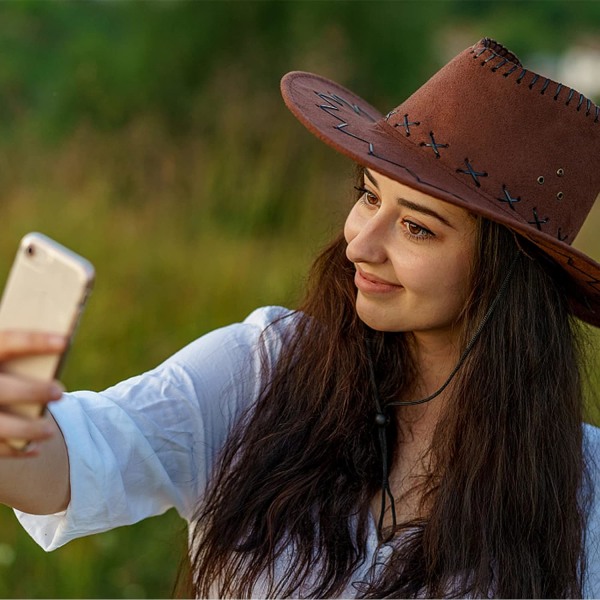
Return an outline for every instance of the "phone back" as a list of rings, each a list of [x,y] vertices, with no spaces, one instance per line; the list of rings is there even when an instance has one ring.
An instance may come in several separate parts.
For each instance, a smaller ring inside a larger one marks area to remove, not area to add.
[[[8,278],[0,304],[0,330],[25,330],[54,333],[70,337],[75,329],[82,307],[91,288],[94,276],[94,269],[88,261],[40,233],[32,233],[25,236],[22,240]],[[3,371],[45,380],[56,378],[61,364],[61,357],[57,355],[43,355],[17,359],[3,363]]]

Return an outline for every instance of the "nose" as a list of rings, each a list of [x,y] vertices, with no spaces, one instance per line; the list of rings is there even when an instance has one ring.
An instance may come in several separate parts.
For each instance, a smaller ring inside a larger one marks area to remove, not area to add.
[[[367,218],[352,211],[346,221],[344,232],[347,243],[346,255],[349,260],[354,263],[382,264],[387,260],[386,241],[389,227],[384,210],[380,209],[377,213]]]

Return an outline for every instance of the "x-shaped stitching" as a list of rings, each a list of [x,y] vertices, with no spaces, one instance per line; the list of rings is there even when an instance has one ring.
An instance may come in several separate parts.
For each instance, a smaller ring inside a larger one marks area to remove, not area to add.
[[[521,197],[512,197],[508,191],[507,187],[503,184],[503,192],[505,196],[504,198],[498,198],[499,201],[509,203],[510,208],[514,210],[516,210],[513,205],[513,204],[521,201]]]
[[[477,187],[480,187],[479,177],[486,177],[488,176],[487,172],[481,172],[475,171],[467,158],[466,157],[465,162],[468,170],[461,169],[457,169],[457,172],[462,174],[471,175]]]
[[[547,217],[543,219],[540,219],[537,213],[537,210],[535,206],[533,209],[534,221],[528,221],[529,224],[536,225],[537,229],[541,231],[542,230],[541,225],[546,224],[549,220],[549,218]]]
[[[431,147],[433,150],[436,156],[436,158],[440,158],[441,156],[438,150],[438,148],[446,148],[450,145],[448,144],[439,144],[435,141],[434,134],[435,133],[431,132],[429,134],[431,141],[430,145],[429,143],[421,142],[421,146],[427,147]]]
[[[410,128],[412,126],[416,126],[420,125],[420,122],[409,122],[408,118],[408,114],[405,114],[402,122],[399,122],[393,125],[396,127],[402,126],[405,128],[405,132],[407,137],[411,135]]]

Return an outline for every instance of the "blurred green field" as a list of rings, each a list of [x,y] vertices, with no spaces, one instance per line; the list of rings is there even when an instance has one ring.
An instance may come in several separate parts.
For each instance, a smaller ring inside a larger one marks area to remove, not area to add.
[[[5,278],[20,237],[29,230],[43,231],[89,258],[96,266],[97,282],[62,379],[69,389],[99,389],[152,367],[202,333],[243,318],[257,306],[268,304],[294,305],[301,294],[306,270],[317,250],[340,228],[350,201],[352,165],[314,140],[288,113],[278,95],[278,77],[292,69],[314,70],[348,83],[385,112],[446,59],[439,45],[461,44],[450,55],[485,35],[495,36],[519,53],[559,50],[600,26],[600,3],[577,3],[448,2],[271,2],[65,3],[25,2],[0,4],[0,48],[6,59],[0,67],[0,201],[3,229],[0,239],[0,282]],[[0,510],[0,598],[170,597],[178,562],[184,551],[186,534],[183,522],[172,512],[143,523],[79,541],[46,556],[22,531],[8,508]],[[581,236],[580,246],[600,259],[597,235],[600,218],[598,210]],[[590,405],[590,419],[600,423],[600,413]],[[595,368],[591,390],[599,388]]]

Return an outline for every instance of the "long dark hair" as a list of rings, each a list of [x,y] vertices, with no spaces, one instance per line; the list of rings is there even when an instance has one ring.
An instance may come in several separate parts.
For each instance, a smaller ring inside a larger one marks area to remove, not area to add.
[[[530,597],[581,597],[584,568],[583,541],[585,507],[581,490],[585,470],[582,455],[582,392],[577,325],[569,313],[566,292],[568,281],[559,269],[506,228],[479,218],[479,247],[472,270],[472,291],[464,313],[465,344],[496,295],[516,252],[521,252],[513,277],[484,332],[458,374],[446,409],[432,437],[430,468],[422,488],[427,517],[400,524],[401,538],[378,578],[355,586],[364,597],[467,596]],[[365,560],[370,503],[381,484],[381,459],[374,422],[375,412],[364,340],[370,336],[381,401],[396,400],[415,381],[406,333],[371,332],[358,318],[355,311],[354,267],[345,258],[345,241],[341,235],[315,260],[305,301],[293,318],[293,332],[272,372],[266,372],[262,396],[228,438],[219,468],[200,507],[190,554],[193,596],[250,596],[260,577],[268,596],[330,597],[343,592],[357,566]],[[387,447],[394,448],[399,431],[391,423]],[[274,564],[285,557],[285,568],[274,577]]]

